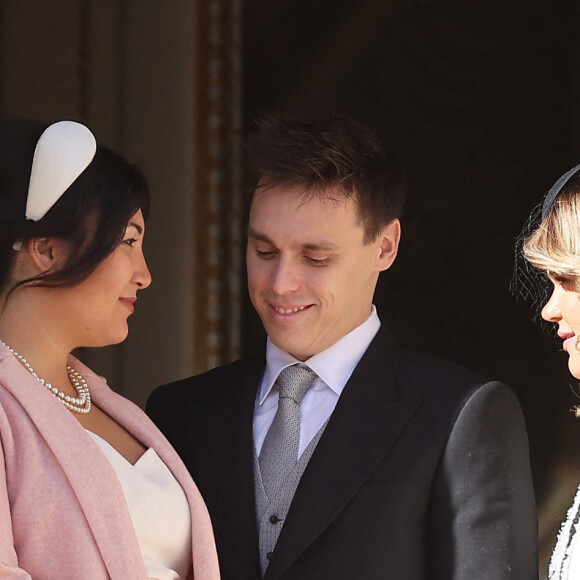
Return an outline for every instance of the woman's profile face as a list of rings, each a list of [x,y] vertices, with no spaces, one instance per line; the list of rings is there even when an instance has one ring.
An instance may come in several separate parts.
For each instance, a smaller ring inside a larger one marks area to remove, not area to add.
[[[63,315],[76,317],[78,335],[74,341],[79,346],[103,346],[122,342],[128,334],[128,318],[135,310],[138,291],[149,286],[152,279],[143,254],[143,241],[145,233],[145,225],[141,209],[130,218],[121,244],[105,259],[84,282],[72,288],[66,289],[64,305],[68,311]]]
[[[568,364],[571,374],[576,378],[580,379],[580,298],[576,277],[572,276],[549,273],[549,277],[553,285],[553,291],[551,297],[542,309],[542,317],[547,321],[552,322],[558,325],[558,335],[563,341],[563,348],[569,355]]]

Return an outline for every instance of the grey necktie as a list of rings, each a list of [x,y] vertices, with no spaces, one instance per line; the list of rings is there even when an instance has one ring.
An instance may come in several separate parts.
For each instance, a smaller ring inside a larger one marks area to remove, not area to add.
[[[278,409],[271,426],[266,435],[259,458],[262,479],[267,496],[272,499],[276,491],[286,476],[288,470],[296,464],[297,460],[300,435],[300,404],[305,394],[317,376],[311,369],[294,365],[282,370],[276,381],[279,387],[279,396]]]

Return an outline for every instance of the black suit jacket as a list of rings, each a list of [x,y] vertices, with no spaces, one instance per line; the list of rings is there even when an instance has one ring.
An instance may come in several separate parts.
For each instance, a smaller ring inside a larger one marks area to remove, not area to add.
[[[268,580],[469,580],[536,579],[537,575],[537,525],[524,422],[517,399],[510,389],[501,383],[487,381],[457,366],[399,349],[384,327],[376,336],[350,378],[300,482],[264,578]],[[160,388],[151,395],[146,409],[178,451],[199,486],[212,516],[223,580],[260,580],[254,501],[252,424],[255,399],[265,366],[263,353]]]

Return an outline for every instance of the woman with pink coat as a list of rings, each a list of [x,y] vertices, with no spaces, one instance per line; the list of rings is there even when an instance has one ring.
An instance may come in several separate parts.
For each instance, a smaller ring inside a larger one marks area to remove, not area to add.
[[[138,407],[112,391],[103,380],[70,354],[75,348],[113,345],[126,339],[129,317],[134,312],[139,291],[152,283],[142,248],[149,205],[149,193],[141,172],[107,149],[96,144],[93,134],[83,125],[67,120],[47,126],[25,120],[0,123],[0,578],[44,580],[219,580],[219,573],[211,524],[203,500],[180,459],[161,433]]]

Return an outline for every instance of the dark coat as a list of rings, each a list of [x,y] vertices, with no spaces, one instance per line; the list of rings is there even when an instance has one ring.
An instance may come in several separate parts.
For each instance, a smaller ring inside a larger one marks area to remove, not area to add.
[[[537,524],[524,421],[515,395],[505,384],[487,381],[455,365],[399,349],[387,329],[381,328],[346,385],[322,437],[302,477],[265,575],[264,580],[532,580],[537,578]],[[159,388],[151,396],[146,409],[182,457],[203,494],[213,520],[223,580],[260,580],[254,499],[252,422],[255,400],[266,362],[263,353]]]

